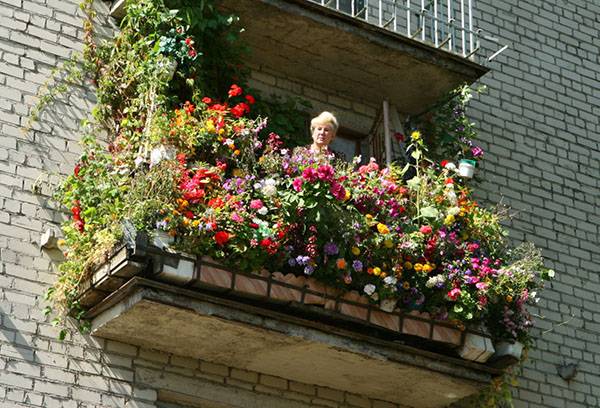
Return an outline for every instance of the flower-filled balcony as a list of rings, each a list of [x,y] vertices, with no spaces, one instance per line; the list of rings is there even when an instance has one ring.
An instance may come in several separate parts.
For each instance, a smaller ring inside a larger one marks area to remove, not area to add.
[[[470,186],[477,163],[484,153],[473,143],[474,133],[464,117],[464,106],[443,110],[451,117],[441,118],[406,136],[408,163],[382,167],[372,160],[362,166],[359,158],[347,163],[327,148],[339,124],[327,111],[314,120],[312,146],[285,145],[293,138],[275,133],[268,118],[255,114],[262,102],[244,86],[243,70],[232,73],[242,81],[220,90],[218,84],[230,81],[232,62],[205,59],[221,48],[214,27],[227,31],[230,21],[215,8],[199,9],[194,5],[174,11],[154,0],[141,0],[129,5],[121,30],[113,42],[86,45],[84,56],[97,87],[98,105],[82,142],[83,152],[72,173],[59,188],[56,196],[72,213],[63,226],[64,240],[58,244],[65,256],[58,281],[47,295],[62,312],[76,318],[95,335],[309,383],[320,384],[410,406],[440,407],[476,392],[518,357],[495,354],[492,342],[530,343],[531,318],[527,308],[552,272],[544,268],[539,251],[529,244],[511,250],[500,222],[503,213],[483,208],[473,200]],[[205,13],[202,23],[184,20],[197,13]],[[438,133],[444,136],[443,143],[435,145]],[[101,140],[108,128],[108,145]]]

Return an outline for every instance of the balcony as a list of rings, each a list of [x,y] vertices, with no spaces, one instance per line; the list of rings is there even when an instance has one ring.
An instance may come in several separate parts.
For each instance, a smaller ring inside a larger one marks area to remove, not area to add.
[[[384,312],[355,293],[344,294],[308,278],[279,273],[251,275],[228,270],[206,258],[201,259],[160,249],[162,242],[152,242],[143,234],[138,234],[109,258],[90,278],[82,283],[80,301],[89,310],[86,317],[92,321],[92,334],[100,337],[277,376],[306,383],[318,384],[412,407],[442,407],[478,391],[503,371],[475,361],[486,361],[492,350],[475,350],[465,345],[470,337],[482,337],[480,333],[459,330],[452,326],[415,313]]]
[[[401,112],[408,114],[418,114],[433,104],[443,95],[464,82],[472,83],[488,71],[473,60],[478,48],[477,32],[473,28],[470,1],[429,2],[428,6],[414,0],[403,1],[333,0],[223,0],[223,7],[240,16],[245,30],[241,37],[250,45],[252,51],[247,62],[252,67],[267,67],[278,71],[284,75],[313,85],[326,91],[337,91],[352,99],[379,105],[386,98]]]

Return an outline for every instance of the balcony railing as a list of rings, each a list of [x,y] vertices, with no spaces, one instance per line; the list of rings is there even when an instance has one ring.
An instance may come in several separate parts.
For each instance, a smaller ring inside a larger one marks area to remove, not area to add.
[[[473,0],[305,0],[348,15],[366,22],[402,35],[467,58],[472,58],[479,49],[478,31],[473,28]]]

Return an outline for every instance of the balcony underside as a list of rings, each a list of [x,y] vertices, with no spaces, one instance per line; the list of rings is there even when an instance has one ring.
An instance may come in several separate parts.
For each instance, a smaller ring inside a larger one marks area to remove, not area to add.
[[[142,278],[135,277],[91,310],[89,316],[92,320],[92,333],[97,336],[189,357],[265,373],[301,382],[321,385],[398,403],[411,407],[443,407],[454,401],[472,394],[489,383],[496,370],[462,360],[353,332],[251,304],[182,288]]]
[[[252,66],[269,68],[290,77],[311,83],[326,92],[336,92],[357,100],[378,104],[386,97],[402,112],[409,114],[421,113],[433,104],[446,93],[464,82],[471,83],[487,72],[486,68],[469,60],[434,47],[303,0],[223,0],[223,6],[240,17],[244,30],[242,37],[251,47],[248,63]]]

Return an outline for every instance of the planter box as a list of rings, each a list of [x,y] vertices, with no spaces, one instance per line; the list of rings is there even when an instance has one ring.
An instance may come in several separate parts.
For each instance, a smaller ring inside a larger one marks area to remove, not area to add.
[[[113,292],[125,285],[133,276],[142,275],[173,285],[199,291],[208,291],[221,296],[245,297],[268,303],[298,308],[304,307],[303,314],[313,315],[312,319],[339,322],[344,327],[344,321],[361,324],[363,330],[369,327],[387,331],[391,334],[417,337],[415,344],[421,339],[446,345],[447,349],[455,349],[462,358],[477,362],[486,362],[493,352],[491,341],[485,334],[460,330],[449,323],[433,320],[429,314],[413,311],[407,313],[397,308],[390,311],[383,310],[379,304],[372,304],[367,296],[356,291],[344,292],[340,289],[327,286],[311,277],[286,274],[279,272],[271,273],[265,270],[255,274],[245,273],[230,270],[209,257],[198,258],[184,253],[178,253],[167,247],[159,248],[164,242],[155,242],[142,234],[138,234],[133,228],[126,231],[126,244],[112,254],[81,286],[79,301],[83,307],[92,308]],[[499,355],[493,358],[498,366],[511,364],[515,361]],[[293,309],[282,309],[282,313],[291,313]]]

